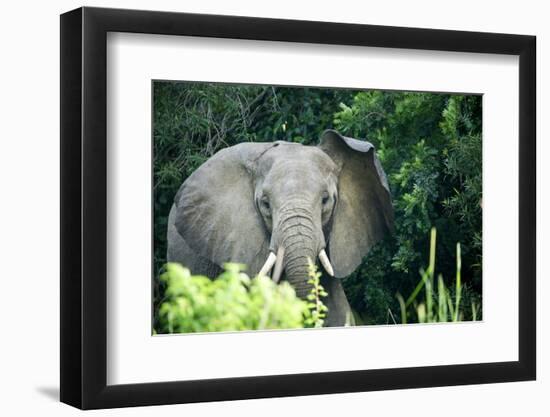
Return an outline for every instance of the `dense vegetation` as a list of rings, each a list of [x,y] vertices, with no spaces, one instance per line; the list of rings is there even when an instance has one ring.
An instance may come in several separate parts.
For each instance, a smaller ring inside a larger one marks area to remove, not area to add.
[[[278,285],[268,277],[262,276],[252,279],[243,272],[240,264],[226,264],[224,272],[214,280],[201,276],[192,276],[189,270],[176,263],[169,263],[160,279],[166,283],[165,297],[159,307],[157,333],[180,333],[251,330],[286,329],[312,327],[322,327],[324,314],[327,309],[318,293],[319,285],[309,294],[308,301],[299,300],[289,282],[282,282]],[[311,264],[310,278],[313,282],[319,275]]]
[[[391,323],[400,313],[399,294],[406,298],[413,294],[421,277],[420,272],[429,263],[430,229],[434,226],[438,230],[437,261],[437,274],[442,276],[445,284],[453,289],[456,272],[456,244],[461,244],[461,296],[464,320],[473,319],[472,306],[480,306],[482,277],[481,252],[481,96],[420,93],[230,85],[199,83],[154,82],[154,196],[155,312],[165,297],[166,283],[158,278],[164,269],[166,246],[166,220],[175,193],[183,181],[201,164],[220,149],[245,141],[265,141],[284,140],[315,145],[321,133],[328,128],[335,128],[347,136],[369,140],[374,144],[387,175],[392,193],[396,221],[394,234],[376,246],[353,274],[344,281],[346,293],[354,311],[356,322],[368,324]],[[456,300],[455,289],[447,295]],[[475,311],[478,320],[482,312]]]

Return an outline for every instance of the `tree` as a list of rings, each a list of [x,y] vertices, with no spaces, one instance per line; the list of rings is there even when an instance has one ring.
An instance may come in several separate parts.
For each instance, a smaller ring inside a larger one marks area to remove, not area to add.
[[[466,297],[478,297],[481,292],[481,157],[481,96],[368,91],[356,94],[350,107],[344,104],[335,116],[335,125],[343,134],[368,140],[374,144],[389,181],[395,212],[395,234],[372,250],[358,269],[344,284],[353,306],[366,323],[378,323],[388,320],[388,310],[398,311],[395,292],[410,293],[417,283],[419,271],[427,259],[428,248],[426,237],[433,226],[439,231],[441,244],[438,248],[439,265],[444,276],[452,277],[454,249],[457,242],[462,243],[463,273]]]

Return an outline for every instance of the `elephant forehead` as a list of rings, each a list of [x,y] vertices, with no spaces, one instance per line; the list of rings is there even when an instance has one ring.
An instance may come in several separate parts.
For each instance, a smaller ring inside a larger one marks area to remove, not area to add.
[[[295,154],[286,158],[282,158],[273,164],[264,177],[263,185],[276,194],[283,195],[296,192],[302,193],[307,191],[315,194],[329,187],[336,182],[336,176],[333,170],[332,170],[313,162],[310,158],[303,158]]]
[[[323,171],[336,169],[336,166],[330,157],[324,152],[315,146],[308,146],[296,143],[277,141],[271,149],[265,155],[264,161],[270,169],[273,165],[280,166],[286,165],[287,169],[297,168],[295,169],[310,169],[319,168]]]

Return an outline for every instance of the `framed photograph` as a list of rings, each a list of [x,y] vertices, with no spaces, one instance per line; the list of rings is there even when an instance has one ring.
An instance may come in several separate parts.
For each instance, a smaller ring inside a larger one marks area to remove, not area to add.
[[[82,8],[61,15],[61,402],[86,409],[532,380],[536,377],[535,37],[531,36],[227,16],[93,8]]]

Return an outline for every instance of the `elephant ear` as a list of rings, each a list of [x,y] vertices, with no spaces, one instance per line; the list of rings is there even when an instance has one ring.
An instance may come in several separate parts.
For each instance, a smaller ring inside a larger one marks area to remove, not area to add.
[[[393,211],[388,183],[384,172],[375,152],[374,146],[368,142],[345,137],[332,130],[327,130],[322,135],[319,147],[328,154],[340,169],[338,180],[338,200],[334,210],[328,246],[330,259],[337,277],[345,277],[352,273],[357,267],[373,245],[380,240],[393,229]]]
[[[176,215],[175,225],[178,232],[193,251],[221,267],[227,262],[245,263],[252,274],[258,272],[269,253],[269,240],[261,218],[256,209],[254,197],[254,175],[255,161],[273,144],[265,143],[244,143],[221,150],[217,153],[195,171],[183,184],[175,197]]]

